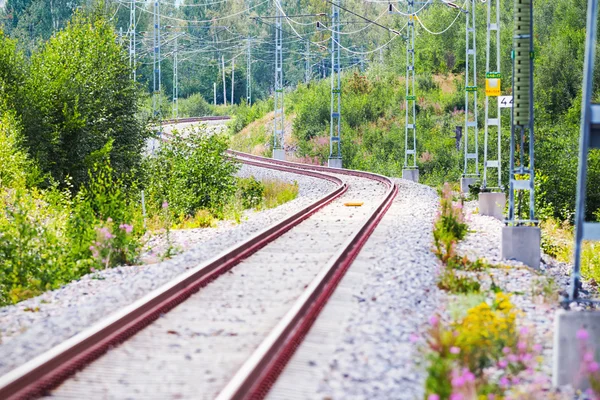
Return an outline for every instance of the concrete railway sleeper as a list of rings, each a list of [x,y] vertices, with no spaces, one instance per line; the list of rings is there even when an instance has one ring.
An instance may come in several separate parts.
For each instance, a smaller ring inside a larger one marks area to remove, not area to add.
[[[29,398],[47,394],[56,398],[212,398],[263,398],[280,373],[348,267],[393,200],[398,189],[389,179],[373,174],[288,163],[232,152],[243,163],[326,179],[339,186],[322,199],[185,274],[103,321],[0,378],[0,398]],[[365,201],[365,206],[356,208],[343,207],[344,202]],[[83,367],[74,377],[64,381]]]

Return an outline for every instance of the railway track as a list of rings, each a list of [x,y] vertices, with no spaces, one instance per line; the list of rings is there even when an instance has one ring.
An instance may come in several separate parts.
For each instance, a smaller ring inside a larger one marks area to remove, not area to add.
[[[217,256],[55,348],[0,378],[0,398],[29,398],[47,394],[57,398],[213,398],[226,399],[263,398],[298,346],[364,243],[391,204],[398,188],[389,179],[375,174],[302,165],[231,152],[231,156],[246,164],[316,177],[333,182],[338,186],[322,199]],[[344,207],[344,203],[355,200],[365,201],[365,206],[357,208]],[[73,378],[64,381],[83,367]]]

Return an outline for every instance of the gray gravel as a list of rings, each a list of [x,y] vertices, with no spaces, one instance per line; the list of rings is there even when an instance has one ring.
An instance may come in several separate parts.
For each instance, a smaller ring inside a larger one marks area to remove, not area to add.
[[[434,314],[444,302],[445,294],[436,288],[438,262],[431,250],[433,220],[437,211],[438,197],[434,189],[403,180],[397,180],[399,192],[393,204],[362,250],[311,330],[269,395],[270,399],[422,399],[425,376],[422,365],[418,365],[420,355],[417,345],[410,339],[424,334],[430,314]]]
[[[247,213],[243,222],[238,225],[223,223],[217,228],[187,230],[183,232],[173,232],[179,243],[187,242],[189,250],[167,261],[152,265],[124,266],[89,274],[61,288],[11,306],[0,308],[0,375],[5,373],[75,334],[118,309],[127,305],[180,274],[285,217],[322,197],[336,186],[324,180],[250,166],[242,166],[238,176],[254,176],[258,179],[276,179],[299,183],[299,194],[296,199],[277,208],[264,211]]]

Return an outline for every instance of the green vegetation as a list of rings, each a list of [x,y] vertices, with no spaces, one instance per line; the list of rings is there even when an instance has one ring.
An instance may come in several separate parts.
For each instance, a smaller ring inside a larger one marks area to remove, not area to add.
[[[145,95],[130,77],[127,54],[117,42],[114,27],[99,11],[79,12],[59,31],[25,55],[16,42],[0,32],[0,305],[10,304],[58,287],[92,271],[138,262],[141,250],[150,233],[163,232],[169,245],[162,258],[172,256],[176,250],[170,240],[171,228],[215,227],[217,219],[230,218],[240,220],[244,209],[273,207],[297,197],[297,185],[278,182],[261,182],[236,178],[237,165],[224,155],[229,139],[222,135],[210,135],[203,126],[187,133],[186,139],[176,131],[154,155],[145,155],[144,148],[151,134],[148,128],[150,117],[144,109]],[[191,114],[228,113],[226,108],[209,106],[201,96],[191,96],[181,102],[182,112]]]

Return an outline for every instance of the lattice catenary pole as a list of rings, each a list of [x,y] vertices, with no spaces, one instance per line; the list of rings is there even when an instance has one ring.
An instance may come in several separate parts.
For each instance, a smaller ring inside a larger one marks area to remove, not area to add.
[[[129,65],[132,72],[132,78],[135,82],[136,78],[136,24],[136,17],[135,0],[130,0],[130,11],[129,34]]]
[[[153,114],[156,119],[157,116],[160,120],[160,104],[161,82],[161,78],[160,59],[161,55],[160,48],[160,4],[158,0],[155,0],[154,4],[153,23]]]
[[[478,123],[477,100],[477,79],[476,56],[476,35],[475,0],[468,0],[466,4],[467,5],[466,22],[466,62],[465,93],[465,118],[464,141],[464,164],[463,177],[468,178],[479,178],[478,142]],[[469,164],[473,164],[472,168]],[[472,110],[472,115],[469,111]]]
[[[276,11],[275,42],[275,74],[274,97],[274,128],[273,151],[274,158],[284,158],[284,110],[283,77],[283,59],[282,36],[282,16],[279,3],[277,4],[278,0],[275,0]]]
[[[334,0],[332,5],[331,26],[331,92],[330,115],[330,152],[328,164],[332,167],[342,168],[341,137],[341,81],[340,58],[340,37],[339,4],[339,0]]]
[[[487,0],[487,28],[486,51],[486,88],[485,111],[484,154],[484,166],[482,188],[495,189],[500,189],[502,184],[501,179],[501,113],[499,97],[501,88],[500,55],[500,0]],[[496,146],[491,146],[493,153],[489,153],[490,149],[489,142],[493,133],[493,127],[496,127]],[[489,182],[488,170],[492,171],[496,171],[497,184]],[[492,32],[495,32],[495,56],[491,53]],[[492,3],[495,3],[495,22],[492,22]],[[490,69],[492,64],[491,59],[495,58],[495,66],[493,70]],[[492,92],[495,92],[493,97],[488,94]]]
[[[417,17],[415,13],[415,5],[414,0],[408,0],[408,18],[406,48],[406,68],[405,91],[405,147],[404,168],[411,169],[416,169],[416,138],[417,134],[416,113],[415,69],[415,23]]]

